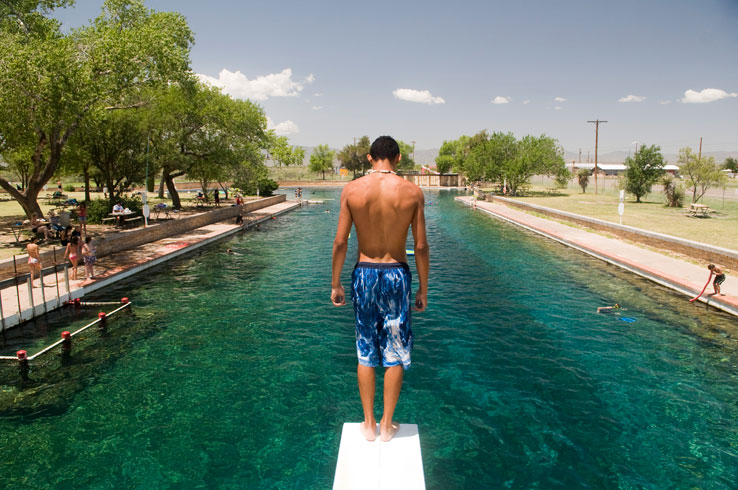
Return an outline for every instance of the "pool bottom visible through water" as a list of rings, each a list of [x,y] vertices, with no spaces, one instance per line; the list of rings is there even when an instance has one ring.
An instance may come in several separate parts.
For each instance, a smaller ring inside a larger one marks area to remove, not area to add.
[[[475,488],[733,488],[738,478],[738,329],[734,318],[690,304],[681,296],[587,256],[472,211],[453,201],[454,192],[426,192],[428,232],[432,260],[428,311],[413,316],[415,347],[395,418],[418,426],[427,488],[436,489]],[[334,308],[330,303],[330,256],[340,189],[306,189],[303,197],[326,201],[282,216],[257,230],[241,233],[133,277],[88,299],[108,300],[128,296],[133,302],[132,312],[111,321],[106,335],[93,330],[77,343],[71,360],[62,365],[56,354],[32,369],[33,382],[21,390],[4,370],[0,396],[0,477],[7,488],[331,488],[342,424],[362,420],[357,388],[352,307]],[[620,315],[597,315],[596,307],[618,303],[625,307]],[[378,375],[377,416],[381,413],[381,379]],[[345,286],[353,264],[350,258],[343,269]],[[50,332],[71,319],[50,320]],[[348,257],[356,257],[353,233]]]

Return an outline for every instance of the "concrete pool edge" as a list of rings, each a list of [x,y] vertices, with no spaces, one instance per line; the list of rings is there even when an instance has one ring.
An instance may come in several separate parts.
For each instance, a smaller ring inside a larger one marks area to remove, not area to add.
[[[540,226],[546,222],[560,226],[568,226],[542,218],[538,218],[521,211],[507,213],[503,210],[506,206],[481,201],[477,201],[477,209],[493,217],[520,227],[580,251],[645,278],[689,297],[696,296],[702,288],[703,283],[699,280],[685,280],[684,276],[680,277],[647,265],[640,261],[622,256],[585,243],[581,240],[574,240],[555,231],[552,226]],[[738,317],[738,299],[731,296],[723,296],[719,298],[700,298],[699,301]],[[471,208],[472,202],[472,196],[459,196],[455,200]],[[690,268],[690,273],[694,275],[694,268],[707,272],[703,269],[683,261],[684,268]],[[591,232],[577,229],[577,233],[586,233],[600,240],[606,239]],[[626,244],[620,240],[612,239],[607,239]],[[516,214],[526,215],[525,219]]]

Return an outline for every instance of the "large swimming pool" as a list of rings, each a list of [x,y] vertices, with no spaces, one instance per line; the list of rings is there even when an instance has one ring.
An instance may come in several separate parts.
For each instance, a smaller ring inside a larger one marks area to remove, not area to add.
[[[738,475],[738,329],[733,318],[689,304],[685,298],[580,253],[473,212],[454,201],[452,192],[428,192],[428,222],[432,259],[428,311],[414,317],[416,347],[395,419],[419,425],[427,486],[432,489],[551,488],[735,488]],[[330,255],[339,202],[334,200],[286,214],[258,230],[240,234],[164,265],[101,293],[98,299],[131,297],[134,314],[114,320],[106,337],[90,332],[68,365],[37,371],[38,382],[21,392],[9,384],[0,388],[0,480],[6,488],[201,488],[296,489],[331,488],[342,423],[362,418],[356,385],[352,310],[330,305]],[[619,316],[597,315],[596,307],[617,302],[628,309]],[[339,190],[311,190],[304,195],[313,199],[338,199]]]

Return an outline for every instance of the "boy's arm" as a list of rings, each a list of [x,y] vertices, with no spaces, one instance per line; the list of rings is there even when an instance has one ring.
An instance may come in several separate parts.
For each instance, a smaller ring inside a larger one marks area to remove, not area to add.
[[[340,306],[345,304],[345,293],[340,278],[347,251],[348,239],[352,224],[352,218],[350,210],[348,206],[348,188],[344,188],[341,196],[339,217],[336,235],[333,245],[332,260],[332,283],[331,300],[335,306]]]
[[[426,227],[424,213],[424,197],[422,191],[418,189],[419,194],[417,207],[411,223],[414,242],[415,259],[419,281],[419,288],[416,294],[416,302],[415,307],[416,311],[422,312],[427,306],[428,275],[429,271],[429,248],[426,235]]]

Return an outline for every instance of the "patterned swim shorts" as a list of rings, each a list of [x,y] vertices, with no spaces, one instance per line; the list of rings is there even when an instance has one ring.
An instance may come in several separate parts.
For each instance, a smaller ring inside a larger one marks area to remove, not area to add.
[[[413,334],[411,328],[410,300],[411,296],[411,273],[407,263],[381,263],[359,262],[355,266],[352,276],[351,295],[354,307],[356,323],[356,344],[359,364],[370,367],[402,365],[407,370],[412,362],[410,356],[413,345]]]

